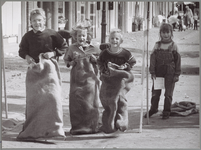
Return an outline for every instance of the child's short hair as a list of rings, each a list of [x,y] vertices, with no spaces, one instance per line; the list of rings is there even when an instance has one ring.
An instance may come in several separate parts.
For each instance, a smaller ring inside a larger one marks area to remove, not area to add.
[[[44,19],[45,20],[46,20],[45,11],[41,8],[35,8],[37,9],[33,9],[30,13],[30,20],[31,22],[31,18],[36,14],[41,15]]]
[[[90,32],[91,26],[90,22],[86,19],[86,20],[81,22],[74,27],[73,27],[71,32],[70,33],[70,34],[75,41],[77,36],[78,31],[81,31],[86,30],[87,32],[87,40],[90,42],[92,38],[92,33]]]
[[[123,35],[121,30],[117,28],[113,29],[112,29],[110,33],[110,35],[114,34],[115,33],[119,33],[121,38],[122,39],[123,39]]]

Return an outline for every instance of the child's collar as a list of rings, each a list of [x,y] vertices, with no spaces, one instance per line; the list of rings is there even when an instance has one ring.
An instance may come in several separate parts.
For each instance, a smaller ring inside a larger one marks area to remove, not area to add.
[[[161,43],[168,44],[166,43],[171,43],[172,41],[172,39],[170,39],[166,41],[161,40]]]
[[[43,32],[45,30],[45,26],[44,28],[40,30],[35,30],[33,27],[33,32],[35,33],[39,32]]]

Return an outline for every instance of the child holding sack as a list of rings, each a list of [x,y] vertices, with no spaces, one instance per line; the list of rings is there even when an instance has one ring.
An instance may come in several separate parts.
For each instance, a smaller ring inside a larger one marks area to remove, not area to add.
[[[100,72],[100,79],[102,82],[100,92],[100,99],[104,109],[102,116],[102,127],[99,129],[105,133],[112,133],[118,130],[123,131],[127,130],[128,126],[128,118],[127,101],[125,95],[130,89],[133,82],[134,78],[133,74],[131,73],[131,69],[137,61],[135,59],[129,51],[121,47],[120,46],[123,41],[121,30],[115,29],[110,33],[109,40],[109,46],[101,46],[104,48],[101,53],[99,57],[98,61]]]
[[[81,22],[80,25],[78,25],[71,31],[71,35],[76,42],[70,45],[66,53],[65,52],[64,60],[67,67],[72,66],[70,77],[70,82],[69,103],[70,117],[71,125],[70,134],[74,135],[79,134],[88,134],[95,133],[99,131],[98,123],[99,119],[99,82],[98,75],[97,58],[100,52],[98,48],[94,46],[87,40],[88,38],[90,26],[87,25]]]
[[[66,43],[62,37],[55,31],[50,29],[46,29],[45,24],[46,19],[44,10],[40,8],[36,8],[30,12],[30,22],[33,29],[29,31],[24,35],[20,44],[19,56],[26,60],[29,65],[26,76],[26,113],[25,111],[26,118],[22,131],[18,134],[18,139],[27,139],[48,138],[60,136],[65,137],[65,134],[63,128],[63,114],[61,100],[61,81],[59,68],[56,60],[56,56],[61,56],[65,51],[67,47]]]

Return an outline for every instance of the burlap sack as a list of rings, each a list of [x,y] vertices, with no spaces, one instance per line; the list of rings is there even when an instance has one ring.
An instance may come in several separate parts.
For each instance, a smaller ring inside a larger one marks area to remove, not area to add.
[[[90,62],[90,56],[85,56],[81,58],[78,58],[75,60],[76,64],[73,68],[72,66],[70,82],[69,107],[70,113],[71,128],[70,133],[74,135],[76,134],[80,134],[95,133],[98,131],[99,109],[99,80],[97,74],[98,76],[98,69],[96,64]]]
[[[128,127],[128,116],[127,103],[126,94],[130,89],[133,83],[134,77],[132,73],[128,71],[115,69],[117,67],[115,66],[110,66],[109,69],[109,75],[106,75],[102,74],[100,78],[102,82],[102,84],[100,90],[100,99],[104,109],[102,117],[102,125],[101,130],[106,133],[111,133],[117,131],[118,129],[121,131],[125,131]]]
[[[52,59],[44,59],[41,53],[40,57],[40,62],[34,65],[30,66],[27,71],[26,82],[26,113],[25,111],[26,119],[22,130],[19,134],[17,138],[20,139],[30,139],[45,138],[61,136],[65,136],[63,128],[63,116],[61,98],[61,81],[59,68],[56,60]]]

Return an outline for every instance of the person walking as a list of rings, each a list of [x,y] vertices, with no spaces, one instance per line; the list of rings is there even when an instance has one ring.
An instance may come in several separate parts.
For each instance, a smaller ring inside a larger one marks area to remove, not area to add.
[[[193,15],[194,23],[194,30],[198,30],[198,25],[197,27],[198,21],[198,16],[196,12],[194,16]]]
[[[187,23],[187,28],[189,28],[190,29],[193,24],[193,15],[192,10],[188,7],[190,6],[186,6],[186,14],[185,12]]]

